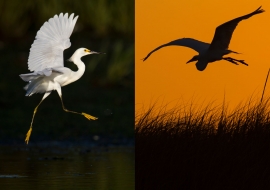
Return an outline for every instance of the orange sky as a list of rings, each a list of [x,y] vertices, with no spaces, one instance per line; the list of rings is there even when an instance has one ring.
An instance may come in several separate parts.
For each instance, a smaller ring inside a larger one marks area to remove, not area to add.
[[[195,0],[183,1],[169,0],[165,1],[157,0],[135,0],[135,79],[135,104],[137,114],[142,107],[146,108],[152,103],[157,101],[161,103],[170,103],[171,107],[182,102],[188,103],[191,101],[198,103],[214,101],[218,103],[222,102],[225,94],[226,101],[234,107],[241,101],[245,101],[253,95],[259,98],[261,95],[267,73],[270,66],[270,60],[266,58],[270,55],[270,0],[225,0],[216,1],[212,0]],[[187,64],[185,63],[198,53],[190,48],[176,46],[171,46],[163,48],[155,52],[144,62],[140,60],[155,48],[163,44],[179,38],[188,37],[196,39],[205,42],[210,43],[213,37],[215,29],[217,26],[234,18],[248,14],[256,9],[261,5],[266,12],[254,16],[246,20],[241,21],[234,32],[229,48],[242,54],[230,54],[229,56],[238,59],[244,59],[249,66],[241,65],[235,65],[223,60],[209,64],[203,72],[198,71],[195,66],[195,62]],[[266,93],[270,94],[270,84],[268,84]]]

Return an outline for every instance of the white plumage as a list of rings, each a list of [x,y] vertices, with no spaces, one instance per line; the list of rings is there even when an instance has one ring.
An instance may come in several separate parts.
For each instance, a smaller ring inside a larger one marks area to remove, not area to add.
[[[74,19],[74,14],[71,14],[68,19],[68,15],[67,12],[63,17],[63,13],[59,14],[59,18],[56,14],[52,19],[51,17],[47,23],[46,21],[37,33],[36,38],[34,42],[31,47],[28,62],[28,67],[30,71],[41,71],[46,68],[51,68],[60,66],[64,67],[63,51],[71,46],[70,39],[69,39],[72,33],[78,17],[77,15]]]
[[[49,19],[49,21],[44,23],[43,25],[37,33],[36,38],[31,47],[28,62],[28,69],[33,73],[21,74],[20,77],[28,83],[24,88],[26,91],[26,96],[30,96],[35,93],[45,93],[41,101],[35,109],[33,115],[31,124],[25,140],[27,145],[31,134],[34,117],[38,107],[45,98],[54,90],[58,91],[62,104],[63,110],[69,112],[83,115],[90,120],[96,120],[97,118],[88,114],[71,111],[65,108],[62,99],[61,87],[71,83],[79,79],[84,74],[85,66],[81,59],[82,56],[93,54],[100,54],[99,52],[95,52],[84,48],[80,48],[76,50],[69,60],[78,66],[78,71],[73,71],[66,67],[64,65],[63,51],[71,46],[70,40],[69,38],[72,33],[77,20],[79,16],[74,17],[73,13],[68,17],[67,12],[64,16],[62,13]]]

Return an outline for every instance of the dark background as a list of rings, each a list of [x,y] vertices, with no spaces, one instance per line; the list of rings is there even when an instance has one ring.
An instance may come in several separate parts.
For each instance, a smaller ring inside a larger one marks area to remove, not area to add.
[[[94,51],[105,52],[107,55],[92,55],[83,57],[82,61],[86,64],[86,71],[81,79],[62,88],[63,98],[66,108],[76,111],[90,114],[99,118],[95,121],[90,121],[83,117],[75,114],[67,113],[62,110],[60,99],[55,91],[45,99],[39,108],[34,121],[30,143],[34,143],[46,141],[63,141],[76,142],[87,141],[91,142],[121,144],[133,141],[134,135],[134,1],[116,0],[81,0],[77,1],[71,0],[60,1],[56,0],[22,1],[11,0],[7,1],[0,1],[0,126],[0,143],[24,143],[25,136],[30,126],[33,111],[43,96],[43,94],[36,94],[26,98],[23,88],[27,84],[19,78],[19,74],[29,73],[27,62],[29,54],[29,50],[37,32],[43,24],[56,14],[65,13],[79,15],[74,31],[70,38],[72,46],[64,51],[64,60],[68,59],[79,47],[84,47]],[[65,66],[74,70],[78,70],[73,63],[65,62]]]

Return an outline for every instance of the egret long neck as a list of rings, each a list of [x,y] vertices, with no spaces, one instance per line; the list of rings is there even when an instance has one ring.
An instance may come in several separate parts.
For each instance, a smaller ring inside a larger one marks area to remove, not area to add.
[[[74,60],[73,59],[74,64],[76,64],[78,68],[78,70],[76,71],[74,71],[73,76],[73,82],[81,78],[85,71],[85,64],[80,60],[82,59],[78,58]]]

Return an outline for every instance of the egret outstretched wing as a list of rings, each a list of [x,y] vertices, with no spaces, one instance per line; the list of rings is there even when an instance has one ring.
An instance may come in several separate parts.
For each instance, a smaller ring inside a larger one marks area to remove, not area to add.
[[[37,33],[36,38],[34,42],[31,47],[28,62],[28,69],[31,71],[41,71],[47,68],[51,68],[56,67],[63,66],[64,63],[63,58],[63,51],[71,46],[69,38],[72,33],[78,17],[77,15],[74,19],[74,14],[70,14],[69,18],[67,12],[64,16],[62,12],[60,15],[56,15],[47,22],[46,21]]]
[[[147,55],[143,60],[144,61],[153,53],[158,50],[164,47],[173,45],[182,46],[188,47],[198,52],[198,53],[202,53],[206,51],[207,51],[208,48],[210,44],[203,42],[190,38],[181,38],[162,45],[156,48]]]
[[[221,25],[216,28],[215,34],[213,39],[209,48],[209,50],[226,49],[228,48],[232,35],[235,29],[239,22],[245,19],[247,19],[256,14],[262,13],[265,11],[260,7],[254,11],[253,12],[243,16],[236,18]]]

